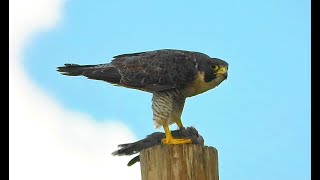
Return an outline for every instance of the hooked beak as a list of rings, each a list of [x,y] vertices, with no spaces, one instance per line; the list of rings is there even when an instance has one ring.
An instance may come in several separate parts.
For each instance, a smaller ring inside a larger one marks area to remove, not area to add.
[[[228,67],[222,66],[221,66],[216,73],[217,74],[219,74],[222,75],[226,80],[228,76]]]

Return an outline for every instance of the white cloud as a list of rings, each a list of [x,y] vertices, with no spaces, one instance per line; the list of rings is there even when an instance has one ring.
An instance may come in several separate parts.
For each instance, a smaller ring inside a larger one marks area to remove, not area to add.
[[[102,179],[140,179],[140,175],[139,164],[129,168],[125,166],[130,158],[124,157],[112,157],[111,153],[119,143],[129,142],[134,140],[134,134],[124,125],[120,123],[108,123],[96,122],[87,115],[75,112],[71,112],[65,109],[57,102],[36,86],[28,76],[24,70],[21,62],[23,59],[23,48],[31,38],[33,33],[54,27],[59,20],[64,1],[60,0],[9,0],[10,4],[9,13],[10,17],[9,54],[9,114],[10,118],[9,123],[9,152],[9,177],[13,180],[62,179],[93,179],[97,180]]]

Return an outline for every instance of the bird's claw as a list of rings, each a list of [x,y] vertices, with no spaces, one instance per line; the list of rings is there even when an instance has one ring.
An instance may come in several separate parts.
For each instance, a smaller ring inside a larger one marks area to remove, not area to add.
[[[162,143],[164,144],[168,144],[166,145],[171,144],[191,144],[192,142],[192,140],[190,139],[180,139],[168,138],[164,138],[163,140],[162,138]]]

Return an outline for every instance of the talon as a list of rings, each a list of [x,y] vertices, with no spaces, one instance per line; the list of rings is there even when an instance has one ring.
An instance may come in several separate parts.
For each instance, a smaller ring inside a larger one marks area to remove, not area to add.
[[[164,138],[163,140],[162,138],[162,143],[164,144],[168,144],[166,145],[171,144],[191,144],[192,142],[192,140],[190,139],[172,139],[174,138],[168,139],[169,138]]]
[[[166,125],[162,126],[164,127],[164,131],[165,131],[166,138],[162,139],[162,143],[165,144],[188,144],[192,143],[192,140],[190,139],[177,139],[173,138],[168,126]]]

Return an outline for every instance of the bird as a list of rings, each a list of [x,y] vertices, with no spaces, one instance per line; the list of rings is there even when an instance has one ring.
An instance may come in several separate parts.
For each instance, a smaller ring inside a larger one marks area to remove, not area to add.
[[[162,141],[162,140],[165,136],[165,134],[161,132],[155,132],[151,134],[146,136],[146,138],[140,140],[132,143],[120,144],[118,146],[120,149],[117,150],[111,153],[115,156],[131,155],[139,153],[144,149],[146,149],[157,145],[161,145]],[[191,139],[193,144],[196,144],[204,146],[204,141],[203,137],[199,134],[195,127],[186,127],[185,129],[181,129],[172,131],[172,133],[173,137],[186,138],[187,138]],[[137,155],[132,159],[128,162],[127,166],[130,166],[140,161],[140,155]]]
[[[165,136],[162,140],[162,144],[187,144],[192,143],[192,139],[173,138],[169,126],[175,122],[180,130],[184,128],[181,117],[186,99],[205,92],[216,87],[228,77],[228,62],[218,58],[213,58],[201,52],[173,49],[161,49],[149,51],[123,54],[114,56],[110,63],[91,65],[65,64],[57,69],[61,74],[69,76],[84,76],[90,79],[104,81],[114,85],[138,90],[150,93],[152,93],[152,101],[153,121],[156,128],[163,127]]]

